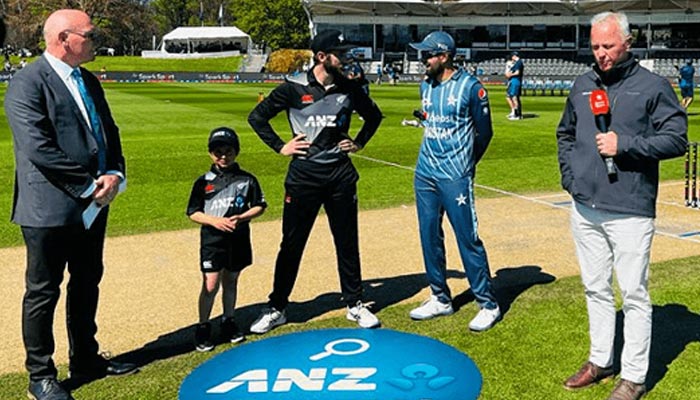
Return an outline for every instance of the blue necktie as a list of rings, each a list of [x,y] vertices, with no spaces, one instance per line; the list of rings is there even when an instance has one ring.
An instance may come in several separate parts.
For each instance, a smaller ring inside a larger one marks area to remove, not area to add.
[[[104,139],[102,133],[100,119],[95,107],[93,100],[87,90],[79,68],[75,68],[71,74],[75,80],[88,115],[90,120],[93,135],[98,145],[98,165],[99,173],[104,173],[106,168],[106,155]]]

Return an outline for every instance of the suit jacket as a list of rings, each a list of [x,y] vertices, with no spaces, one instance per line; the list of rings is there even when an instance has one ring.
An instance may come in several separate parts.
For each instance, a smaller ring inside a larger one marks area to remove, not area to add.
[[[15,179],[12,221],[22,226],[33,227],[53,227],[82,223],[81,214],[91,200],[79,198],[97,177],[98,167],[98,149],[96,141],[78,106],[64,83],[45,58],[41,57],[14,75],[5,96],[5,110],[13,136],[15,159]],[[105,139],[107,170],[116,170],[125,173],[125,166],[118,129],[113,119],[100,84],[95,76],[86,70],[81,68],[86,87],[92,97],[101,120]]]

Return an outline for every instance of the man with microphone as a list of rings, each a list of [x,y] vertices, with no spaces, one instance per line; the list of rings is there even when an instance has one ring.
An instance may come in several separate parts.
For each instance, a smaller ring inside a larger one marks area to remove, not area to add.
[[[562,186],[572,197],[571,226],[586,296],[589,320],[590,349],[588,359],[578,371],[564,382],[564,387],[570,391],[612,379],[616,315],[612,276],[614,270],[621,290],[624,316],[624,345],[620,362],[620,379],[608,400],[640,399],[644,394],[651,342],[652,308],[648,288],[650,251],[653,234],[660,160],[680,156],[685,152],[687,141],[687,117],[667,79],[643,69],[629,51],[631,38],[627,17],[622,13],[605,12],[592,17],[590,41],[596,63],[590,71],[577,78],[570,93],[557,131],[558,151]],[[603,117],[609,113],[609,122]]]

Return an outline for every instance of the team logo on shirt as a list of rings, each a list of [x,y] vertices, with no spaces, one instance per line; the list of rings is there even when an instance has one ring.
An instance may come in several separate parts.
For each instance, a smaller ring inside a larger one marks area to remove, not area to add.
[[[228,209],[233,202],[235,201],[235,197],[224,197],[222,198],[217,198],[213,199],[210,205],[210,210]]]
[[[307,119],[304,126],[307,127],[323,128],[328,127],[336,127],[336,115],[310,115]]]
[[[236,208],[242,208],[244,205],[245,204],[243,196],[239,195],[235,198],[234,204]]]
[[[205,193],[211,193],[215,191],[215,187],[214,185],[210,183],[211,184],[207,184],[204,189]]]
[[[312,104],[314,101],[313,96],[310,94],[306,94],[302,96],[301,99],[302,104]]]
[[[480,88],[478,92],[478,96],[480,100],[485,100],[487,97],[487,92],[484,87]]]

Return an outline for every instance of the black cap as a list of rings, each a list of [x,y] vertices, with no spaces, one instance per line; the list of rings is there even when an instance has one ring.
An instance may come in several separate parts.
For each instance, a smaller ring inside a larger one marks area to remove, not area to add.
[[[208,145],[210,152],[218,146],[227,145],[232,147],[238,155],[240,151],[240,145],[238,137],[234,130],[230,128],[226,127],[220,127],[211,131],[209,138]]]
[[[334,51],[340,51],[345,52],[357,46],[346,42],[341,31],[333,29],[320,32],[314,37],[311,43],[311,49],[314,54],[320,52],[328,53]]]
[[[511,57],[516,56],[520,57],[519,56],[519,52],[517,51],[512,51],[510,54]]]

